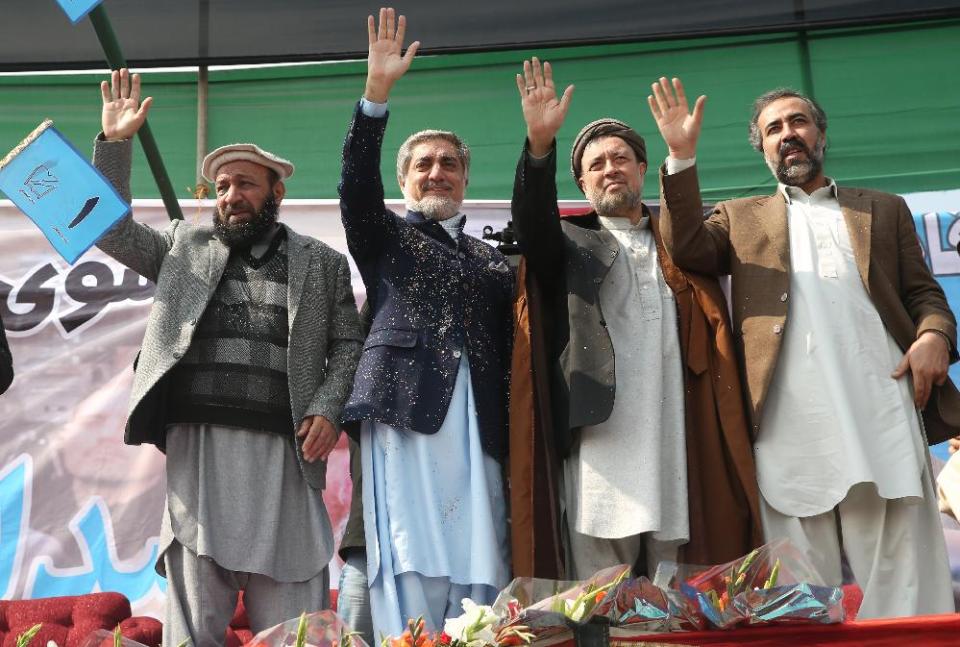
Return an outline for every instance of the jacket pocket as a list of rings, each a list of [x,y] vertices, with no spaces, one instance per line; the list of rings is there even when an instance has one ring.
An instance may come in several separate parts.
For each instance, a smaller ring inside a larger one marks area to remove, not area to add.
[[[416,346],[418,338],[418,332],[413,330],[391,329],[380,329],[369,333],[364,344],[364,350],[378,346],[389,346],[407,348],[411,348]]]

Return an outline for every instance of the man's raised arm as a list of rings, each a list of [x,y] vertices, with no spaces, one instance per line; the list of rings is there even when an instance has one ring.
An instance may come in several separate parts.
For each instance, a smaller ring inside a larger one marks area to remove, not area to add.
[[[682,83],[675,77],[671,83],[662,76],[652,87],[653,94],[648,97],[649,107],[670,155],[660,173],[661,185],[661,212],[660,229],[666,249],[673,261],[682,269],[712,275],[726,274],[729,270],[729,224],[725,211],[719,209],[708,221],[703,221],[703,209],[695,163],[696,149],[701,129],[706,96],[699,96],[691,114]]]
[[[417,40],[409,46],[405,54],[401,54],[406,28],[405,16],[396,17],[393,8],[380,8],[378,29],[372,15],[367,18],[368,36],[368,69],[364,97],[368,101],[375,103],[386,103],[390,92],[395,82],[407,72],[420,44]]]
[[[152,96],[141,101],[141,80],[138,74],[130,75],[126,68],[112,72],[110,82],[101,82],[102,108],[102,131],[95,141],[93,162],[97,169],[107,177],[126,201],[131,202],[130,178],[132,161],[132,139],[145,121],[152,101]],[[172,246],[173,236],[172,229],[161,233],[133,220],[129,213],[98,241],[97,247],[115,259],[151,281],[156,281],[163,258]]]
[[[392,86],[408,71],[419,45],[419,41],[412,43],[402,55],[406,23],[405,16],[396,17],[393,8],[380,8],[379,26],[372,15],[367,17],[368,45],[368,72],[363,96],[357,107],[344,144],[341,181],[338,188],[341,199],[341,212],[351,254],[358,259],[374,252],[383,236],[387,234],[384,218],[388,215],[385,208],[383,184],[380,172],[380,156],[387,115],[387,102]]]
[[[532,271],[542,279],[551,280],[563,275],[563,240],[557,203],[556,174],[556,135],[565,120],[575,87],[568,86],[561,97],[557,96],[550,63],[546,62],[542,65],[535,56],[531,61],[524,61],[522,74],[517,74],[516,81],[520,95],[522,112],[527,128],[526,143],[518,164],[511,206],[514,225],[520,247]]]

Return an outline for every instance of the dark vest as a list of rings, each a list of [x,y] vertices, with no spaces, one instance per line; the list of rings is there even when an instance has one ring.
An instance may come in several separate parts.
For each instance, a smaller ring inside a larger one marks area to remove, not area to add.
[[[262,258],[257,259],[239,251],[232,252],[220,282],[202,316],[189,348],[170,373],[167,423],[203,423],[250,429],[290,436],[294,433],[287,374],[288,318],[287,304],[288,272],[285,230],[281,229]]]

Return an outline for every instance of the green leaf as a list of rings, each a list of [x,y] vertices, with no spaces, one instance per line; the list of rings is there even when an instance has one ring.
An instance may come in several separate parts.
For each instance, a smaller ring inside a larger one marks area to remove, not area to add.
[[[306,614],[304,611],[300,617],[297,629],[296,641],[295,642],[295,647],[305,647],[306,641],[306,629],[307,627]]]
[[[42,623],[38,623],[18,636],[16,642],[16,647],[26,647],[41,629]]]

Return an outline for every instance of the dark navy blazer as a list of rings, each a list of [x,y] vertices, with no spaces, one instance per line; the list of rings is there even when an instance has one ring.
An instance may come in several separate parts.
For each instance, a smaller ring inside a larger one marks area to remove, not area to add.
[[[449,406],[463,349],[467,352],[483,451],[501,460],[507,452],[507,401],[512,333],[513,276],[504,256],[490,245],[462,233],[454,241],[440,224],[410,211],[404,220],[386,208],[380,170],[380,152],[387,119],[364,116],[358,106],[345,142],[340,192],[342,218],[350,251],[363,278],[373,319],[342,420],[349,427],[367,418],[400,428],[429,434],[438,432]]]

